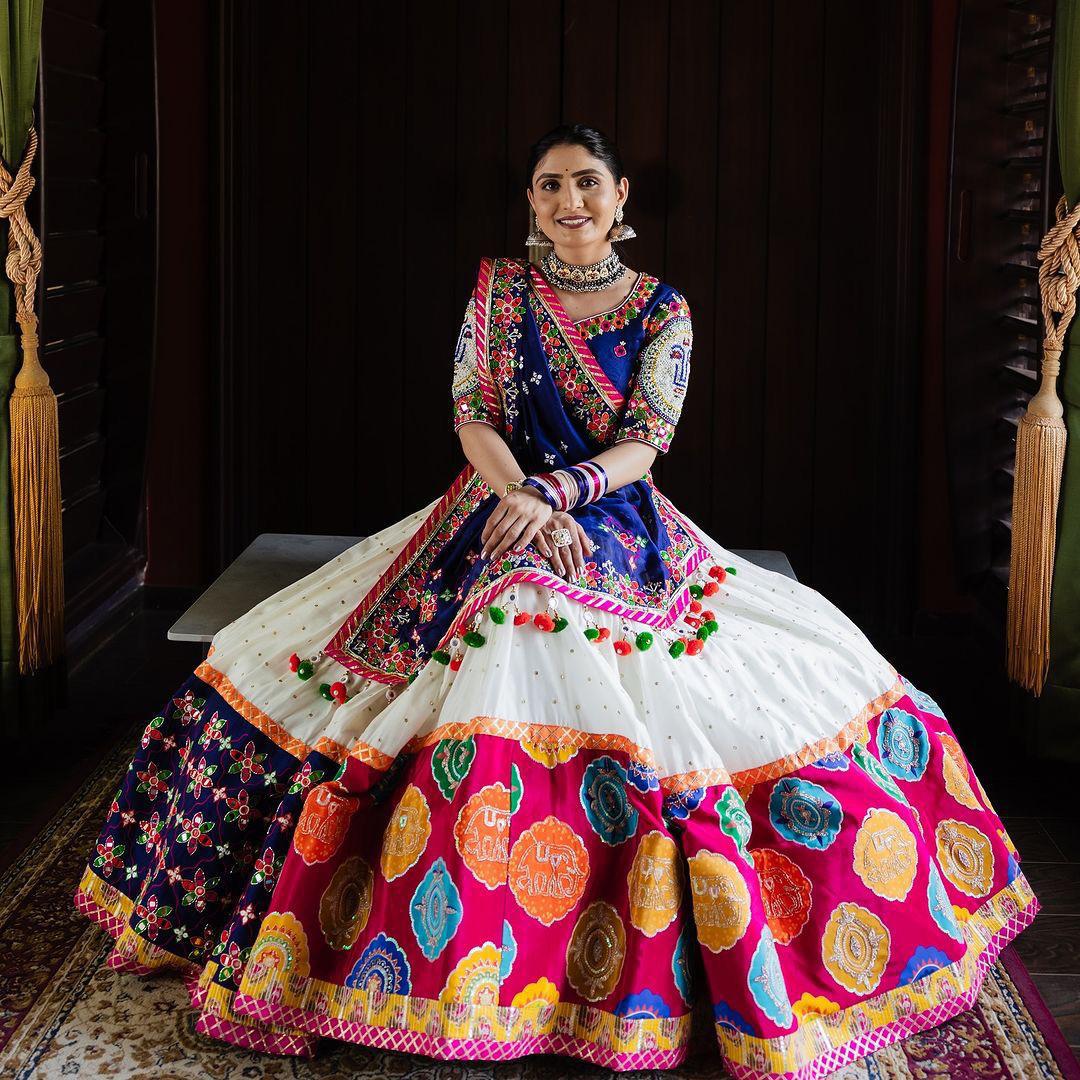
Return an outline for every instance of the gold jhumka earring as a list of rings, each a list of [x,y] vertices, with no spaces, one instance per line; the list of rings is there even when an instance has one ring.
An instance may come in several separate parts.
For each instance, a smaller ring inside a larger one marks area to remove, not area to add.
[[[617,207],[614,217],[614,224],[608,235],[608,239],[613,242],[616,242],[635,237],[637,235],[633,227],[627,224],[623,224],[623,208],[621,202]]]
[[[526,245],[532,247],[539,247],[551,245],[551,241],[540,228],[534,210],[532,213],[532,228],[525,241]]]

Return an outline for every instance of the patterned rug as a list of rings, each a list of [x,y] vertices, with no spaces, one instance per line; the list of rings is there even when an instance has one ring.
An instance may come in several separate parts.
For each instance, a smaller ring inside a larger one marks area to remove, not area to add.
[[[143,978],[113,972],[104,965],[112,939],[75,912],[71,898],[108,803],[126,769],[141,722],[114,749],[0,878],[0,1076],[13,1078],[90,1077],[237,1080],[350,1077],[412,1080],[510,1078],[617,1077],[699,1080],[721,1078],[707,1007],[695,1013],[691,1054],[681,1068],[660,1072],[616,1073],[561,1057],[538,1055],[508,1062],[462,1065],[327,1041],[313,1060],[284,1059],[243,1050],[195,1034],[186,991],[176,978],[165,975]],[[925,1080],[934,1076],[959,1080],[1005,1080],[1016,1077],[1080,1080],[1080,1069],[1011,947],[992,966],[974,1009],[832,1074],[833,1080]]]

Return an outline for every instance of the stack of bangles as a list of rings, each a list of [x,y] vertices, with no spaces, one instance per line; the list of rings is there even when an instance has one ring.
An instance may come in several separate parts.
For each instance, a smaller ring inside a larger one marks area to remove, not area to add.
[[[536,488],[554,510],[563,511],[595,501],[608,491],[609,478],[603,466],[592,460],[584,462],[550,472],[539,473],[526,477],[520,484]]]

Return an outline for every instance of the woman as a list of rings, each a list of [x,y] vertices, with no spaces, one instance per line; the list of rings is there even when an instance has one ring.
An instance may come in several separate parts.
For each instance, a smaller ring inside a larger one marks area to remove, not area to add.
[[[483,258],[458,339],[453,372],[454,424],[469,462],[444,494],[248,612],[215,635],[209,655],[148,726],[77,893],[77,904],[118,938],[109,964],[139,973],[170,966],[185,972],[201,1032],[275,1053],[311,1054],[320,1035],[445,1058],[496,1059],[543,1051],[584,1058],[614,1069],[675,1067],[686,1055],[693,1003],[710,1005],[718,1056],[735,1077],[816,1076],[971,1006],[990,962],[1040,910],[1014,848],[939,708],[877,653],[856,626],[816,591],[736,557],[682,515],[654,485],[649,466],[669,448],[687,388],[693,334],[687,301],[670,285],[624,266],[611,243],[632,233],[622,220],[629,187],[613,145],[595,130],[574,125],[553,130],[532,148],[527,195],[537,222],[528,241],[551,247],[540,266],[512,258]]]

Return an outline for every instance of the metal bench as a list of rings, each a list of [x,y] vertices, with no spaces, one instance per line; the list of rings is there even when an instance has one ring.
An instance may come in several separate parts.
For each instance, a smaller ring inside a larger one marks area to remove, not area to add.
[[[167,636],[171,641],[198,642],[208,646],[216,632],[265,599],[310,573],[358,543],[363,537],[274,533],[263,533],[256,537],[248,546],[191,605],[169,629]],[[775,571],[797,580],[787,556],[782,551],[730,549],[736,554],[764,568]]]

